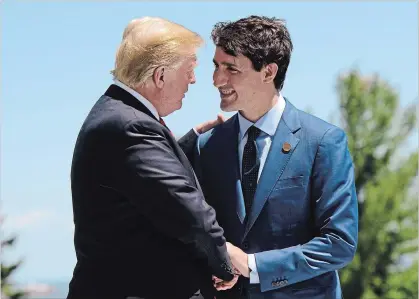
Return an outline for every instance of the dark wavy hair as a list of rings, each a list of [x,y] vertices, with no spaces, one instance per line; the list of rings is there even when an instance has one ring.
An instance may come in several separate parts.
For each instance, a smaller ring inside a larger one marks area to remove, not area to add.
[[[275,88],[280,91],[283,86],[290,61],[293,45],[288,31],[285,25],[285,21],[281,19],[253,15],[246,18],[240,19],[234,22],[219,22],[215,24],[211,34],[211,38],[216,46],[222,48],[225,53],[234,56],[243,55],[250,59],[255,70],[260,71],[263,67],[270,63],[276,63],[278,66],[278,71],[274,81]]]

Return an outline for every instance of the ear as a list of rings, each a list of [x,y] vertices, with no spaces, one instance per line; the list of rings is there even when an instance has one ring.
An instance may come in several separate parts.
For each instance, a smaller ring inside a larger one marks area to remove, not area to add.
[[[165,75],[166,69],[164,66],[160,66],[155,69],[153,73],[153,81],[158,88],[163,88],[165,80]]]
[[[275,63],[270,63],[264,67],[262,74],[263,74],[263,82],[265,83],[269,83],[273,82],[278,70],[278,65]]]

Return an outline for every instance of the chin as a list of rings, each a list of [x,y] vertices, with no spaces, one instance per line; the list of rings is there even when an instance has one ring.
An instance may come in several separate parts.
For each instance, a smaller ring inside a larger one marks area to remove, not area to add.
[[[238,110],[235,106],[230,103],[229,105],[229,103],[225,103],[221,102],[220,105],[220,109],[224,112],[233,112]]]
[[[221,98],[220,105],[220,109],[224,112],[231,112],[238,111],[239,102],[237,101],[237,97],[235,97],[234,98],[222,100],[224,99]]]
[[[175,112],[176,111],[181,109],[182,107],[182,103],[179,103],[178,105],[174,107],[171,113]]]

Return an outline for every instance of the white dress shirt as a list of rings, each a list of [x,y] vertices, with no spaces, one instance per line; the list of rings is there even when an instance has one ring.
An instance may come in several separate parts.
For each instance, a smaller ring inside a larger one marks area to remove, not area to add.
[[[255,123],[254,123],[244,118],[239,112],[238,115],[240,129],[238,150],[240,165],[240,174],[242,174],[242,160],[244,148],[247,141],[247,130],[253,125],[261,130],[260,135],[257,137],[256,142],[258,157],[256,158],[260,159],[260,166],[257,180],[259,181],[273,138],[285,108],[286,103],[282,95],[280,95],[277,103],[262,117]],[[254,254],[248,254],[248,264],[251,271],[250,274],[250,283],[255,284],[259,283],[259,278]]]
[[[160,120],[160,117],[157,111],[157,110],[150,101],[149,101],[140,94],[120,81],[116,79],[114,79],[114,84],[118,86],[128,92],[141,102],[156,118],[158,120]]]
[[[144,104],[149,111],[156,117],[156,119],[160,121],[160,117],[157,111],[157,110],[150,101],[149,101],[140,94],[134,90],[123,83],[116,79],[114,79],[114,84],[122,88],[123,89],[128,92],[136,98],[143,104]],[[196,129],[197,128],[193,128],[195,134],[199,136],[199,134]]]

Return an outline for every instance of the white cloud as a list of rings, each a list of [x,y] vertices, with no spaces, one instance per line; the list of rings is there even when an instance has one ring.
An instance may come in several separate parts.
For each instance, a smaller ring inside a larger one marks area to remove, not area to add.
[[[5,226],[9,227],[13,229],[23,229],[35,226],[44,223],[52,218],[55,214],[50,210],[33,210],[19,215],[7,215],[7,216],[4,222]]]
[[[27,284],[23,289],[27,294],[32,296],[39,295],[46,295],[51,294],[54,289],[52,286],[45,284],[37,283],[33,283],[35,284]]]

